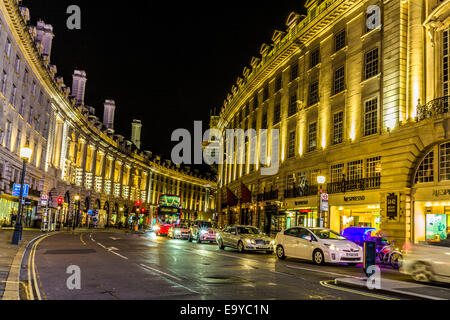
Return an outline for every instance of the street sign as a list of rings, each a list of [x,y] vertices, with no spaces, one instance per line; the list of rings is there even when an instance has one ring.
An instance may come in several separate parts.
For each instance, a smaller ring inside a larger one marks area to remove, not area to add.
[[[46,200],[41,200],[41,206],[47,206],[48,205],[48,201]]]
[[[48,201],[49,200],[49,196],[44,194],[41,196],[41,200],[44,201]]]
[[[14,184],[13,189],[12,196],[19,197],[20,197],[20,194],[21,184]],[[29,185],[24,185],[23,190],[22,197],[26,198],[27,196],[28,198],[29,190]]]
[[[320,204],[321,210],[322,211],[328,211],[329,209],[328,198],[328,194],[321,194]]]

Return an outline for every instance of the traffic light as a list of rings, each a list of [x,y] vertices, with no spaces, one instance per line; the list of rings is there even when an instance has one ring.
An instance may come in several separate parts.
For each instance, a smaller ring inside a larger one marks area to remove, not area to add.
[[[137,200],[139,201],[136,201],[136,206],[139,207],[140,207],[142,203],[141,200]]]
[[[146,209],[144,208],[142,208],[141,211],[144,215],[146,213]]]
[[[63,198],[62,197],[58,197],[57,202],[59,211],[60,210],[62,209]]]

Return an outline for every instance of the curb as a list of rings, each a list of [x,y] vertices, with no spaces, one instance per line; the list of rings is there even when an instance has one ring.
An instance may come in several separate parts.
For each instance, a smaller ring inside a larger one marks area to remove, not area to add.
[[[445,299],[416,293],[401,291],[403,290],[389,289],[380,289],[368,290],[367,286],[350,283],[346,282],[341,279],[335,279],[334,281],[336,285],[340,285],[344,287],[348,287],[361,289],[362,288],[369,292],[389,294],[404,297],[417,300],[418,298],[426,300],[431,300],[448,301],[448,299]]]
[[[20,300],[20,274],[22,262],[24,255],[30,244],[39,239],[49,234],[43,234],[32,239],[26,243],[21,244],[18,251],[15,256],[11,265],[6,285],[3,296],[0,300],[11,301],[16,301]]]

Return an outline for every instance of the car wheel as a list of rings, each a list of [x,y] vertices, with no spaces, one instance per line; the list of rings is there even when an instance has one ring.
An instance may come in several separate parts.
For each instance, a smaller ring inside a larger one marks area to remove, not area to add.
[[[412,268],[412,272],[411,275],[414,280],[418,282],[420,282],[427,283],[432,281],[432,271],[429,265],[426,264],[421,262],[417,262],[419,263],[414,264]]]
[[[324,255],[322,251],[318,249],[314,251],[312,259],[314,263],[314,264],[319,265],[324,265],[325,263],[324,259]]]
[[[277,257],[281,260],[285,260],[286,258],[283,246],[279,245],[276,250]]]
[[[398,253],[394,253],[391,255],[390,262],[391,266],[395,269],[400,269],[402,265],[402,260],[403,260],[402,256]]]
[[[219,239],[218,242],[218,246],[220,250],[224,250],[225,248],[223,244],[223,243],[222,239]]]
[[[239,253],[245,253],[245,249],[244,245],[242,241],[239,241],[238,245],[238,249]]]

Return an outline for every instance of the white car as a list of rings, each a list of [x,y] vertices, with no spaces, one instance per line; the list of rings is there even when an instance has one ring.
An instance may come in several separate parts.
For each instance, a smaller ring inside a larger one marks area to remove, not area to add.
[[[426,244],[412,245],[405,245],[402,266],[400,270],[401,273],[410,275],[415,281],[422,282],[431,282],[433,281],[450,283],[450,240],[446,240],[439,242]]]
[[[275,241],[275,251],[278,258],[283,260],[287,257],[299,258],[309,260],[318,265],[322,265],[326,263],[346,263],[352,265],[363,263],[363,249],[356,244],[348,240],[332,230],[324,228],[311,228],[296,227],[284,230],[277,234]]]

